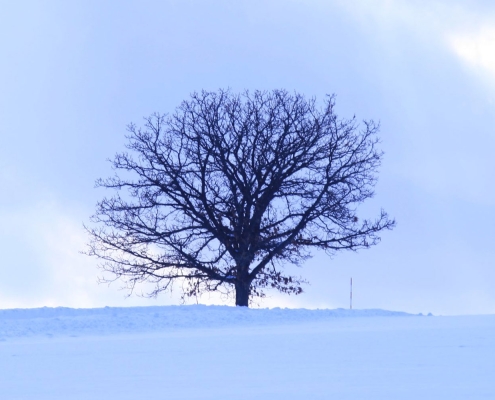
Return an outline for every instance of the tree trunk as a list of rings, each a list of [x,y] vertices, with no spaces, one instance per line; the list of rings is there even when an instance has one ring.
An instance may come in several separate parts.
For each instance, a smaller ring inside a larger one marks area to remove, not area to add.
[[[249,280],[244,282],[236,282],[235,286],[236,298],[236,306],[240,306],[249,307],[250,288],[250,284]]]

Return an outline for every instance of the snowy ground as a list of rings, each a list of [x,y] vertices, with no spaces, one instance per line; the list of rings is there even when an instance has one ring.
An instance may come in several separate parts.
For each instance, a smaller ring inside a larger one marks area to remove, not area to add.
[[[416,316],[377,310],[253,310],[225,307],[184,306],[178,307],[114,308],[78,310],[65,308],[20,310],[0,310],[0,399],[24,399],[89,399],[214,399],[218,400],[275,399],[381,399],[495,399],[495,315],[451,317]]]

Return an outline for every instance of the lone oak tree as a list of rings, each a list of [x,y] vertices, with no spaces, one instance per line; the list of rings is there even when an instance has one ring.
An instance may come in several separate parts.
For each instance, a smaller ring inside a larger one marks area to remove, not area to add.
[[[355,206],[371,197],[382,155],[378,149],[377,124],[365,120],[361,128],[354,119],[340,120],[334,113],[334,96],[328,96],[320,108],[314,100],[282,90],[237,94],[221,91],[194,93],[170,115],[152,114],[141,129],[132,124],[128,128],[128,152],[115,155],[112,164],[123,175],[97,181],[97,186],[118,190],[116,194],[99,202],[92,221],[97,224],[86,228],[91,236],[88,253],[102,260],[100,267],[112,274],[112,280],[122,278],[131,292],[139,281],[156,283],[150,297],[170,288],[175,280],[182,282],[183,296],[197,296],[208,291],[225,290],[228,294],[235,290],[235,305],[247,307],[254,296],[264,296],[264,289],[271,287],[288,294],[301,294],[303,279],[283,274],[285,264],[299,264],[308,257],[310,248],[323,249],[330,253],[370,247],[379,241],[378,232],[394,227],[394,223],[383,210],[376,220],[358,220]]]

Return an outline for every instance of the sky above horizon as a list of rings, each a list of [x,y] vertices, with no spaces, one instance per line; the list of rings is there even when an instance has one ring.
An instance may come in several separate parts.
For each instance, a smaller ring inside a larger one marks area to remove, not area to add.
[[[108,193],[94,187],[95,179],[113,174],[107,159],[125,148],[126,125],[156,112],[170,112],[193,91],[229,88],[233,91],[282,88],[322,99],[327,94],[336,94],[336,112],[343,118],[373,119],[381,124],[380,136],[385,153],[375,197],[361,208],[361,215],[374,216],[383,207],[399,223],[393,231],[384,233],[381,244],[369,250],[335,255],[332,259],[318,251],[298,272],[310,282],[301,296],[291,297],[272,292],[259,306],[270,307],[345,308],[349,306],[349,278],[354,278],[354,308],[373,308],[449,315],[495,313],[495,156],[495,5],[489,1],[432,0],[416,1],[273,0],[143,1],[12,1],[0,0],[0,138],[0,309],[48,306],[87,307],[180,304],[178,291],[149,300],[135,295],[127,298],[117,281],[109,286],[97,283],[97,261],[80,253],[88,240],[82,226],[94,211],[96,202]],[[199,301],[206,304],[226,304],[218,296],[205,296]]]

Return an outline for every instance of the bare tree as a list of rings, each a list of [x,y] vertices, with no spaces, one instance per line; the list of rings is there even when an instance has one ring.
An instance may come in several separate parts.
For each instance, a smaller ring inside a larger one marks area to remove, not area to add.
[[[97,186],[117,190],[116,194],[99,202],[92,220],[96,224],[87,229],[91,237],[88,254],[101,258],[101,267],[115,279],[123,278],[131,292],[138,282],[155,282],[151,297],[168,288],[177,280],[182,283],[183,296],[197,296],[208,291],[235,292],[235,305],[247,307],[254,296],[264,296],[264,289],[273,288],[288,294],[301,294],[303,279],[283,274],[285,264],[299,264],[309,256],[311,248],[320,248],[331,254],[339,250],[355,250],[376,245],[379,231],[392,228],[395,224],[383,210],[376,220],[358,220],[356,206],[372,196],[382,152],[378,150],[377,125],[372,121],[365,121],[360,129],[355,119],[347,120],[338,119],[334,112],[334,96],[328,96],[320,108],[314,100],[282,90],[237,94],[221,91],[194,93],[170,115],[153,114],[142,129],[132,124],[128,127],[128,152],[116,155],[112,165],[122,175],[97,181]]]

